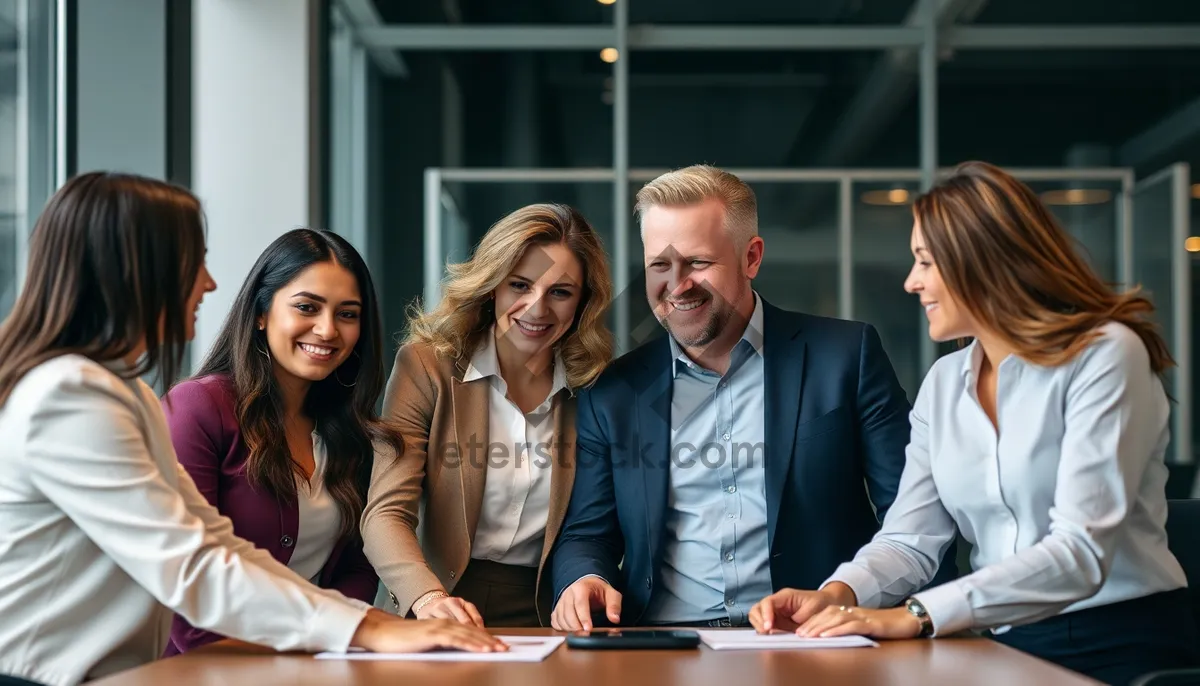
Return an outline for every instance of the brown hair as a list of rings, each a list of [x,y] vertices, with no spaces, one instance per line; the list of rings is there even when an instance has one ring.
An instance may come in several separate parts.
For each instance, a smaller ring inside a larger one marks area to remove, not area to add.
[[[447,265],[449,275],[443,285],[443,298],[431,312],[423,313],[418,304],[410,308],[407,341],[429,344],[437,353],[456,359],[473,353],[494,321],[490,295],[512,271],[530,246],[563,244],[577,257],[583,269],[584,282],[579,304],[573,324],[556,344],[564,364],[568,386],[578,388],[590,385],[611,361],[614,346],[613,337],[604,324],[612,293],[612,286],[604,250],[597,233],[576,209],[560,204],[534,204],[514,211],[491,227],[467,262]]]
[[[359,337],[351,356],[324,379],[313,383],[304,399],[303,411],[315,420],[316,431],[326,446],[325,487],[339,507],[342,536],[356,533],[365,503],[375,446],[389,445],[397,458],[403,451],[403,442],[398,431],[379,418],[375,407],[384,385],[382,326],[374,285],[364,259],[346,239],[331,231],[303,228],[286,231],[265,249],[249,272],[197,376],[219,375],[229,379],[236,397],[237,421],[249,451],[245,473],[252,486],[263,489],[281,502],[294,502],[297,495],[296,475],[302,472],[290,452],[284,430],[283,403],[264,331],[258,329],[255,322],[269,311],[276,293],[317,263],[336,263],[355,275],[362,302]]]
[[[1022,357],[1033,363],[1052,366],[1069,362],[1100,335],[1099,327],[1113,321],[1126,325],[1140,337],[1147,349],[1153,371],[1160,374],[1174,364],[1166,344],[1149,318],[1155,307],[1137,288],[1119,294],[1101,280],[1075,248],[1069,235],[1030,188],[996,166],[981,162],[968,162],[959,166],[952,175],[915,201],[913,212],[928,250],[952,296],[977,320],[991,329]]]
[[[675,207],[693,205],[711,198],[720,201],[725,209],[725,229],[733,237],[735,245],[740,249],[746,246],[752,238],[758,235],[757,197],[750,187],[734,174],[708,165],[694,165],[663,174],[649,182],[637,193],[635,211],[640,218],[653,206]]]
[[[130,356],[144,340],[146,354],[124,375],[132,379],[155,369],[168,384],[176,377],[187,340],[187,320],[193,315],[185,309],[206,253],[203,220],[199,202],[189,191],[167,183],[135,175],[95,172],[76,176],[63,185],[47,203],[32,232],[25,285],[0,329],[0,404],[4,403],[26,372],[59,355],[79,354],[101,363]]]

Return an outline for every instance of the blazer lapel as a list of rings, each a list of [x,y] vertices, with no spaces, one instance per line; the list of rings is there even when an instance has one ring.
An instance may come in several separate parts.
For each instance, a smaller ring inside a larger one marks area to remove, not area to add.
[[[472,544],[481,511],[486,478],[489,435],[488,419],[489,415],[488,379],[479,379],[468,382],[461,381],[468,361],[460,359],[452,388],[452,398],[456,437],[459,456],[459,474],[463,496],[464,520],[466,524],[468,540]]]
[[[799,325],[781,311],[764,303],[764,342],[765,448],[764,453],[768,524],[768,545],[772,546],[784,489],[792,463],[795,444],[795,431],[798,421],[802,391],[806,346],[800,335]]]
[[[671,434],[671,405],[674,360],[669,360],[669,347],[664,339],[656,354],[648,359],[649,383],[638,391],[637,414],[638,430],[626,459],[633,461],[633,465],[624,465],[625,468],[636,467],[642,470],[645,492],[647,539],[650,550],[650,559],[657,564],[668,494]]]
[[[551,476],[549,508],[545,534],[545,541],[540,561],[544,564],[561,527],[573,488],[576,458],[573,449],[576,441],[575,426],[575,402],[569,402],[567,392],[563,390],[553,404],[553,435],[550,449],[551,459]]]

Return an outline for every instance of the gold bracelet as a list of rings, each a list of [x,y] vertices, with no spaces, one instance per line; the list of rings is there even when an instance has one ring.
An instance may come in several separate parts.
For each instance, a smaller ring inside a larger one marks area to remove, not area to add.
[[[449,597],[448,594],[443,591],[432,591],[420,603],[413,608],[413,614],[415,615],[428,604],[434,600]]]

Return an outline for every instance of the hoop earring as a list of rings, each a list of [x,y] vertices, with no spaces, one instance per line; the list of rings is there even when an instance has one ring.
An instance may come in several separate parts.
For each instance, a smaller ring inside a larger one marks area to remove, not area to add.
[[[356,386],[357,382],[357,375],[355,378],[354,382],[350,384],[345,384],[340,378],[340,367],[334,372],[335,379],[340,385],[346,388],[352,388]],[[361,357],[358,355],[357,350],[353,350],[353,355],[361,360]]]

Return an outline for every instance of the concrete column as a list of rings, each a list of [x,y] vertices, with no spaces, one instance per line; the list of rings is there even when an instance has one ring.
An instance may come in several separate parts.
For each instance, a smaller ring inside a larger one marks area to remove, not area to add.
[[[315,0],[204,0],[193,3],[193,83],[192,100],[193,186],[206,208],[208,231],[208,266],[219,288],[207,296],[200,312],[192,358],[194,363],[201,361],[224,319],[232,301],[258,254],[278,235],[295,227],[322,224],[319,67],[325,55],[320,28],[320,4]]]

